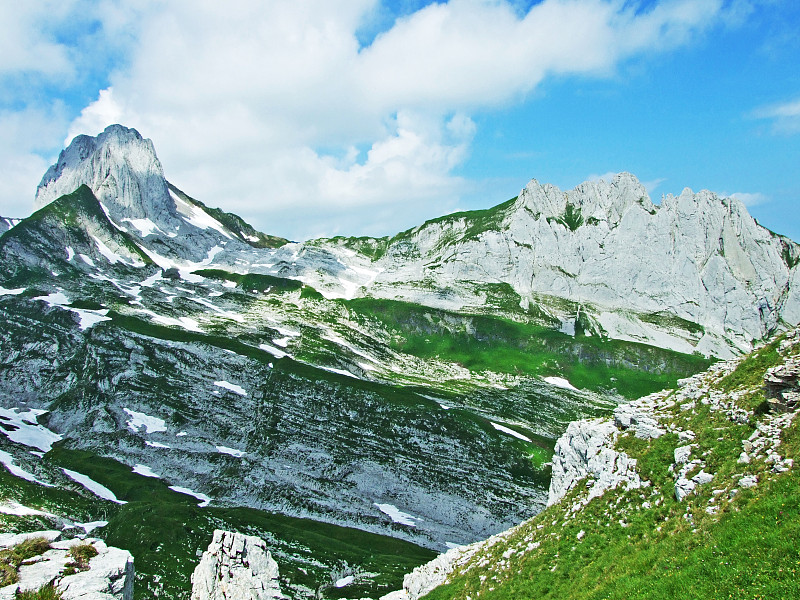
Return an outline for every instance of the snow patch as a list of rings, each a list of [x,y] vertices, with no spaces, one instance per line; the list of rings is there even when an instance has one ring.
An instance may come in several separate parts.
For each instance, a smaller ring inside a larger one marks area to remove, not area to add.
[[[191,318],[183,316],[176,318],[156,314],[151,310],[143,309],[138,311],[150,316],[155,323],[167,326],[175,326],[180,327],[188,331],[198,332],[203,333],[197,321]]]
[[[244,323],[244,317],[240,314],[225,310],[218,307],[206,299],[192,296],[192,297],[187,298],[210,309],[221,316],[225,317],[240,323]]]
[[[156,448],[166,449],[170,449],[172,447],[171,446],[158,442],[157,442],[146,440],[145,443],[148,446]]]
[[[153,471],[149,466],[141,464],[137,464],[132,468],[132,472],[146,477],[156,478],[160,478],[161,476]]]
[[[67,246],[65,249],[67,253],[67,262],[72,261],[75,255],[75,253],[72,247]]]
[[[94,262],[88,255],[81,253],[79,256],[85,264],[90,265],[88,266],[94,267],[96,266]]]
[[[79,328],[84,330],[100,322],[112,319],[107,316],[108,309],[93,310],[69,307],[70,301],[62,292],[55,292],[45,296],[39,296],[32,299],[35,300],[43,300],[51,307],[56,306],[77,314],[80,319]]]
[[[127,260],[117,253],[116,253],[106,246],[100,239],[95,236],[91,236],[94,240],[98,250],[108,261],[112,265],[118,263],[136,267],[141,267],[145,266],[145,263],[139,260],[133,260],[131,261]]]
[[[110,213],[108,209],[103,202],[98,202],[105,215],[107,219],[114,227],[120,231],[127,233],[127,229],[119,225],[111,218]]]
[[[156,231],[164,233],[157,225],[148,218],[138,219],[124,218],[122,222],[129,222],[139,231],[140,237],[146,237],[155,233]]]
[[[334,585],[337,588],[341,588],[346,586],[352,584],[354,580],[354,576],[351,575],[337,580]]]
[[[200,229],[214,229],[229,239],[233,239],[221,223],[209,215],[198,206],[190,204],[179,197],[170,190],[170,194],[175,202],[178,211],[186,222]]]
[[[108,525],[108,521],[100,520],[84,523],[74,523],[75,527],[79,527],[84,529],[85,534],[89,534],[96,529],[104,527]]]
[[[164,419],[148,415],[145,413],[133,411],[127,408],[122,408],[130,417],[126,424],[129,429],[136,433],[140,432],[141,428],[144,427],[144,433],[148,434],[167,430]]]
[[[224,454],[230,455],[236,457],[240,457],[244,456],[245,452],[240,450],[223,446],[215,446],[217,452]]]
[[[0,504],[0,513],[19,516],[37,516],[54,517],[54,514],[27,507],[14,501],[2,501]]]
[[[494,422],[490,422],[493,427],[497,430],[517,438],[532,443],[531,439],[518,432],[514,430]]]
[[[375,506],[382,512],[390,517],[393,522],[413,527],[416,527],[416,521],[421,521],[422,519],[401,511],[394,505],[386,503],[374,503]]]
[[[83,486],[99,497],[118,504],[125,504],[128,502],[117,499],[114,493],[106,487],[87,476],[78,472],[63,468],[61,469],[69,478]]]
[[[26,288],[7,289],[1,286],[0,287],[0,296],[5,295],[18,295],[25,291]]]
[[[200,493],[195,492],[188,488],[183,487],[179,486],[169,486],[169,490],[170,489],[176,492],[186,494],[194,497],[202,501],[197,505],[200,507],[204,507],[209,505],[211,499],[207,495]]]
[[[9,431],[4,428],[0,428],[0,433],[4,434],[11,441],[36,448],[43,452],[47,452],[52,449],[52,444],[62,439],[62,436],[37,423],[38,416],[46,414],[47,410],[31,409],[25,411],[15,408],[0,408],[0,421],[6,426],[12,426],[13,431]]]
[[[166,280],[162,276],[161,272],[158,272],[153,275],[140,282],[139,285],[145,287],[153,287],[156,282]]]
[[[246,396],[248,395],[245,389],[238,385],[222,380],[223,381],[215,381],[214,385],[228,390],[242,396]]]
[[[568,389],[578,391],[578,389],[571,384],[567,379],[560,377],[552,376],[554,377],[544,377],[544,381],[550,384],[564,389]]]
[[[0,463],[6,467],[11,474],[22,479],[48,487],[54,487],[53,485],[43,482],[27,471],[16,465],[14,457],[10,454],[4,451],[0,450]]]

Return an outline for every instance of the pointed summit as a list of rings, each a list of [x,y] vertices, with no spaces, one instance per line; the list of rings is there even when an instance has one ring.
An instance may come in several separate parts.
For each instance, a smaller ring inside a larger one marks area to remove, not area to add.
[[[151,141],[142,137],[137,130],[118,125],[111,125],[96,137],[78,135],[67,148],[61,152],[57,162],[48,169],[38,187],[34,207],[39,209],[62,195],[70,194],[81,185],[87,185],[93,192],[115,222],[121,224],[125,221],[148,219],[164,230],[173,230],[180,225],[174,201],[170,196],[163,170]]]

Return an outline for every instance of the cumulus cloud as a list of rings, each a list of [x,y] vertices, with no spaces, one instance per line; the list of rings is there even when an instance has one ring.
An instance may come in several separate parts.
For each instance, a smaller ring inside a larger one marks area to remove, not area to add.
[[[551,75],[607,76],[628,58],[670,48],[683,43],[718,20],[723,11],[723,0],[665,0],[651,7],[623,0],[545,0],[526,10],[507,0],[452,0],[402,12],[362,45],[358,35],[380,15],[385,24],[387,4],[372,0],[284,2],[273,0],[221,4],[215,1],[177,0],[168,3],[142,2],[129,14],[101,1],[96,14],[108,39],[119,33],[127,55],[109,73],[108,84],[68,127],[69,138],[79,133],[96,134],[111,122],[121,122],[152,138],[171,181],[207,203],[238,212],[262,229],[296,237],[335,232],[326,216],[337,210],[348,212],[342,221],[351,233],[385,234],[454,208],[468,183],[455,174],[468,155],[475,130],[472,113],[519,101]],[[287,231],[275,223],[303,209],[303,219]]]

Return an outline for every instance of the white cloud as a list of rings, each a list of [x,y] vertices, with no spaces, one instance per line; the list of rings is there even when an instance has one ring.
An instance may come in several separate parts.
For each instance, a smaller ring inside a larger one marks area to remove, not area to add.
[[[334,232],[326,217],[339,210],[347,213],[338,220],[347,232],[384,234],[454,208],[467,183],[453,173],[466,159],[475,130],[471,112],[516,102],[550,75],[608,76],[626,58],[679,45],[716,21],[722,12],[722,0],[666,0],[645,11],[625,0],[543,0],[526,12],[503,0],[453,0],[404,15],[362,49],[355,33],[387,5],[373,0],[284,2],[280,0],[229,3],[177,0],[168,3],[144,2],[127,12],[100,1],[94,15],[103,24],[100,42],[130,49],[127,58],[109,74],[110,85],[69,126],[69,137],[79,133],[96,134],[111,122],[121,122],[152,138],[171,181],[207,203],[240,213],[260,229],[297,237]],[[300,210],[304,212],[291,230],[275,224]]]
[[[769,198],[765,195],[761,193],[753,193],[737,192],[730,194],[720,194],[724,197],[730,197],[740,201],[747,207],[751,207],[765,203],[769,201]]]
[[[753,112],[753,116],[758,119],[767,119],[773,122],[772,128],[774,133],[783,134],[791,134],[800,133],[800,98],[786,102],[762,107],[757,109]]]
[[[59,134],[66,126],[68,122],[61,105],[57,103],[47,109],[28,109],[16,112],[6,111],[0,113],[0,179],[3,183],[0,198],[0,216],[21,218],[27,216],[31,212],[36,186],[49,166],[49,160],[42,157],[42,149],[51,147],[60,143]]]
[[[70,9],[71,2],[63,2],[59,0],[42,0],[35,2],[0,2],[0,56],[4,57],[0,63],[0,73],[5,74],[20,72],[35,72],[49,77],[71,75],[73,67],[66,46],[55,39],[48,24],[59,21]]]
[[[108,125],[122,122],[124,116],[123,111],[113,98],[113,87],[99,91],[98,99],[82,110],[80,115],[70,124],[68,133],[64,141],[65,146],[69,144],[74,137],[82,133],[93,135],[102,131]]]

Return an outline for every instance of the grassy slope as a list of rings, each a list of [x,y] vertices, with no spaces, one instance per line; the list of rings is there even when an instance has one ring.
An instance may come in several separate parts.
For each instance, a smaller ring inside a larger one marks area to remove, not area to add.
[[[312,244],[331,243],[352,249],[370,258],[374,261],[380,259],[391,246],[407,242],[418,232],[430,226],[436,226],[446,230],[458,231],[457,238],[449,238],[445,235],[444,243],[475,238],[485,231],[497,226],[507,211],[518,198],[514,197],[491,208],[453,213],[429,220],[419,226],[401,232],[391,237],[374,238],[366,237],[347,237],[339,236],[329,239],[312,240],[306,243]]]
[[[473,371],[493,371],[501,373],[566,377],[574,386],[595,391],[615,389],[624,397],[634,398],[668,387],[674,387],[678,379],[706,369],[711,362],[701,357],[686,355],[645,345],[586,336],[573,337],[544,326],[491,316],[465,316],[396,301],[364,298],[345,303],[355,318],[376,319],[396,334],[392,345],[394,349],[422,358],[436,358],[457,363]]]
[[[655,599],[690,598],[780,599],[800,597],[800,549],[796,542],[800,533],[800,491],[793,471],[775,475],[762,458],[747,465],[736,463],[744,439],[748,438],[761,414],[764,397],[759,385],[767,368],[780,360],[774,343],[744,361],[734,373],[717,382],[718,389],[740,392],[738,406],[753,411],[750,423],[737,424],[701,403],[687,412],[674,408],[668,418],[672,423],[698,433],[692,456],[704,456],[707,472],[714,473],[714,480],[680,503],[675,500],[673,480],[668,470],[675,446],[684,445],[671,433],[649,442],[627,436],[619,438],[618,445],[638,460],[641,474],[655,484],[650,488],[629,491],[613,490],[595,499],[573,517],[566,510],[584,489],[580,486],[565,498],[513,532],[506,540],[484,550],[447,584],[432,591],[426,599],[476,598],[585,600],[642,598]],[[796,422],[784,431],[779,453],[796,461],[800,458],[800,428]],[[757,474],[760,485],[729,495],[742,474]],[[719,506],[717,514],[707,514],[708,506]]]

